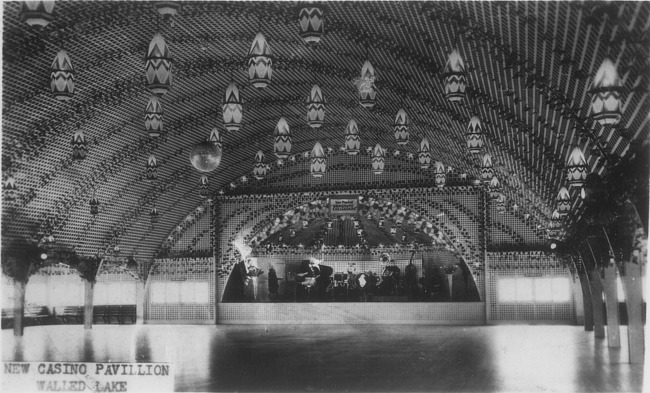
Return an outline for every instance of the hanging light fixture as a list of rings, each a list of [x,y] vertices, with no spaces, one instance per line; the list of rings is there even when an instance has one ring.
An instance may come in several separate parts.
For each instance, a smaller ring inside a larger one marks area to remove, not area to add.
[[[223,101],[223,124],[228,131],[238,131],[242,125],[243,113],[242,100],[239,91],[235,82],[233,80],[226,90]]]
[[[318,85],[314,85],[311,90],[307,107],[308,108],[307,115],[307,121],[309,126],[313,128],[318,128],[322,126],[324,122],[325,109],[324,100],[321,90]]]
[[[160,33],[156,33],[153,38],[149,46],[146,57],[145,70],[145,74],[147,82],[147,86],[152,92],[158,96],[162,96],[168,92],[171,87],[172,81],[172,58],[168,47],[164,39]]]
[[[348,155],[357,155],[360,150],[360,138],[357,124],[355,120],[351,119],[347,126],[345,130],[345,149]]]
[[[53,12],[55,1],[39,1],[27,0],[21,2],[20,16],[20,20],[32,26],[43,27],[47,26],[53,19]]]
[[[273,134],[274,136],[274,153],[278,159],[282,160],[287,158],[291,151],[291,135],[288,123],[287,122],[284,117],[281,117],[277,124]]]
[[[489,195],[490,199],[495,200],[499,199],[498,198],[502,188],[498,179],[497,176],[493,176],[490,182],[488,187],[489,191]]]
[[[265,163],[264,164],[265,156],[262,151],[263,150],[260,150],[256,153],[255,158],[255,164],[253,170],[253,174],[256,179],[261,180],[266,176],[267,172],[267,167]]]
[[[605,58],[598,70],[594,79],[592,88],[590,92],[592,96],[591,106],[593,119],[602,125],[614,125],[618,124],[622,116],[622,95],[623,89],[621,80],[614,64],[609,58]]]
[[[421,139],[420,145],[420,149],[418,153],[418,158],[421,169],[428,169],[430,165],[432,157],[430,151],[430,145],[427,137],[426,136]]]
[[[504,194],[500,192],[499,192],[496,199],[495,200],[496,209],[499,214],[504,214],[506,211],[506,198]]]
[[[481,167],[481,179],[484,183],[488,185],[494,176],[494,171],[491,156],[488,152],[483,157]]]
[[[214,127],[211,131],[210,135],[208,138],[208,142],[212,143],[214,145],[221,150],[223,149],[221,132],[220,134],[218,128]]]
[[[583,153],[580,148],[576,146],[572,151],[567,161],[566,170],[567,168],[567,179],[569,186],[581,186],[584,184],[587,174],[587,164]]]
[[[73,159],[77,160],[81,160],[86,158],[87,154],[87,147],[86,149],[87,144],[83,132],[78,128],[73,135],[71,144],[73,150],[72,155]]]
[[[563,186],[559,191],[556,199],[557,205],[557,210],[560,216],[565,216],[570,212],[571,208],[571,197],[567,188]]]
[[[408,143],[409,139],[408,121],[408,117],[404,109],[399,109],[396,115],[394,126],[394,133],[395,139],[398,145],[405,145]]]
[[[442,188],[445,186],[446,180],[446,173],[445,168],[442,162],[437,160],[434,164],[435,183],[438,188]]]
[[[209,194],[209,180],[207,175],[203,174],[200,176],[199,185],[199,194],[201,198],[208,198]]]
[[[158,165],[158,164],[154,155],[153,154],[149,156],[149,157],[146,164],[146,176],[147,180],[153,181],[157,179],[158,175],[157,173]]]
[[[222,150],[219,144],[211,142],[210,140],[206,140],[195,145],[190,153],[190,161],[197,170],[201,172],[210,172],[214,170],[219,166],[222,156]]]
[[[272,74],[272,52],[262,33],[258,33],[255,38],[248,53],[249,81],[254,87],[261,89],[266,87],[271,82]]]
[[[475,154],[479,153],[482,149],[484,143],[483,138],[483,128],[481,123],[478,117],[474,116],[470,119],[467,130],[466,134],[467,144],[468,149],[470,153]]]
[[[467,83],[465,68],[463,60],[458,51],[455,48],[449,55],[448,59],[443,72],[444,80],[444,89],[445,87],[444,95],[450,102],[459,101],[464,97]]]
[[[560,214],[556,209],[552,214],[551,218],[547,227],[547,235],[548,239],[554,240],[558,240],[562,237],[563,227]]]
[[[374,83],[376,79],[374,68],[368,60],[362,65],[361,77],[355,80],[355,84],[359,90],[360,104],[365,108],[370,109],[376,104],[376,92]]]
[[[13,176],[9,174],[6,178],[3,184],[3,192],[5,201],[13,201],[16,199],[17,189],[15,180]]]
[[[324,31],[324,11],[319,7],[306,7],[301,9],[299,13],[300,31],[300,35],[307,44],[315,44],[319,42]]]
[[[97,215],[99,212],[99,207],[100,203],[98,199],[93,195],[89,202],[90,208],[90,213],[93,215]]]
[[[164,16],[173,16],[180,12],[181,8],[181,3],[174,1],[157,1],[159,2],[154,2],[153,6],[159,13]]]
[[[145,109],[145,129],[149,136],[155,138],[160,137],[163,132],[163,112],[162,107],[158,98],[155,95],[150,97]]]
[[[51,66],[51,90],[53,95],[57,100],[64,101],[70,100],[74,96],[75,80],[75,72],[70,59],[66,51],[61,49],[57,54]]]
[[[372,168],[373,174],[378,175],[383,173],[385,162],[385,152],[383,148],[378,144],[374,148],[372,152]]]
[[[325,174],[326,168],[326,163],[324,151],[320,143],[321,142],[317,142],[311,152],[311,160],[310,171],[312,175],[317,178],[321,177]]]
[[[151,221],[152,224],[160,222],[159,221],[159,213],[156,207],[155,206],[151,209],[150,213],[150,217]]]

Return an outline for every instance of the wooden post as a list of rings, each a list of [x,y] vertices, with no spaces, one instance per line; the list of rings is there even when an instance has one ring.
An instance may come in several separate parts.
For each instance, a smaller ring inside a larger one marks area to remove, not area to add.
[[[95,282],[86,280],[84,280],[85,285],[84,308],[84,329],[92,329],[93,319],[93,302],[94,288]]]
[[[584,325],[585,321],[585,317],[584,298],[582,291],[582,287],[580,279],[578,278],[576,283],[576,278],[575,275],[572,279],[573,284],[572,289],[574,293],[574,302],[576,318],[575,321],[576,325]]]
[[[589,280],[588,274],[579,274],[583,297],[584,311],[584,327],[585,331],[593,331],[594,329],[593,307],[591,290]]]
[[[626,299],[626,303],[628,315],[628,340],[630,359],[630,363],[640,364],[644,364],[644,330],[642,316],[643,316],[642,277],[641,256],[635,262],[625,264],[625,274],[622,278]]]
[[[145,295],[146,287],[145,283],[141,281],[137,281],[136,284],[136,324],[144,324],[144,317]]]
[[[26,282],[14,280],[14,320],[13,324],[14,330],[14,336],[19,337],[23,336],[24,328],[24,306],[25,302]]]
[[[605,277],[603,282],[604,286],[607,315],[607,329],[608,347],[620,347],[620,325],[618,307],[618,298],[616,280],[616,266],[612,264],[605,268]]]
[[[592,297],[592,301],[594,325],[595,338],[605,338],[604,319],[604,313],[603,292],[600,273],[597,268],[589,272],[590,280],[589,279]]]

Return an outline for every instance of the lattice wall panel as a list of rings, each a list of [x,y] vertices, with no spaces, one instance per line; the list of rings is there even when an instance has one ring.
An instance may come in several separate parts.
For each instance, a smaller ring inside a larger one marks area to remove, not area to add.
[[[489,205],[489,216],[487,228],[488,243],[488,247],[493,250],[497,250],[501,247],[518,246],[540,246],[546,243],[546,228],[544,227],[518,208],[515,212],[511,205],[502,213],[498,212],[494,201],[490,201]]]

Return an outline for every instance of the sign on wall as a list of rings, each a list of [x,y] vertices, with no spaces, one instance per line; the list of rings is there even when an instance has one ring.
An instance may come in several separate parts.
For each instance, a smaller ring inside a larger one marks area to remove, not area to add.
[[[333,196],[329,198],[330,208],[330,214],[334,215],[353,214],[358,214],[358,195],[342,195],[340,196]]]

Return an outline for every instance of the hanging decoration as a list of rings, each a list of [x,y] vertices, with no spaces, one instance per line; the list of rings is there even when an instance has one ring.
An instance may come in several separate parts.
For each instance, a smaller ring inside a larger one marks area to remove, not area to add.
[[[156,138],[161,136],[163,132],[163,112],[162,107],[159,100],[157,96],[151,96],[146,106],[145,111],[145,129],[149,136],[153,138]]]
[[[570,212],[571,208],[571,197],[569,192],[567,188],[563,186],[559,191],[556,199],[557,205],[557,210],[560,216],[565,216]]]
[[[53,95],[57,100],[64,101],[70,100],[74,96],[75,82],[75,72],[70,59],[66,51],[61,49],[57,54],[51,66],[51,90]]]
[[[155,206],[151,209],[150,214],[151,223],[154,224],[159,222],[159,213],[156,207]]]
[[[499,192],[496,199],[495,200],[496,209],[499,214],[504,214],[506,211],[506,198],[504,194],[500,192]]]
[[[221,150],[223,149],[221,132],[220,134],[218,128],[214,127],[211,131],[209,138],[208,136],[208,141],[214,145]]]
[[[426,136],[422,138],[420,144],[420,148],[418,154],[418,158],[421,169],[428,169],[430,165],[432,157],[430,151],[430,145],[427,137]]]
[[[593,119],[602,125],[614,125],[618,124],[622,116],[622,95],[623,89],[621,80],[614,64],[609,58],[605,58],[597,72],[593,82],[593,86],[590,92],[592,96],[591,106]]]
[[[228,131],[239,131],[242,125],[243,113],[242,100],[239,91],[235,82],[233,80],[226,90],[223,101],[223,124]]]
[[[158,164],[154,155],[153,154],[149,156],[149,157],[146,164],[146,179],[152,181],[157,180],[158,174],[157,175]]]
[[[307,121],[309,126],[313,128],[318,128],[322,126],[324,122],[325,109],[324,100],[321,90],[318,85],[314,85],[311,90],[308,102],[307,109]]]
[[[438,188],[442,188],[445,186],[446,180],[446,173],[445,168],[442,162],[437,160],[434,164],[435,183]]]
[[[569,186],[581,186],[584,184],[587,174],[587,164],[583,153],[580,148],[576,146],[571,153],[567,161],[566,170],[567,168],[567,178]]]
[[[488,185],[494,176],[494,171],[491,156],[488,152],[483,157],[481,167],[481,179],[483,183]]]
[[[152,92],[158,96],[162,96],[168,92],[171,87],[172,81],[172,58],[168,47],[164,39],[160,33],[156,33],[149,46],[146,58],[145,69],[145,73],[147,82],[147,86]]]
[[[376,104],[376,92],[374,83],[376,79],[374,68],[368,60],[362,65],[361,77],[354,80],[354,82],[359,92],[359,103],[365,108],[370,109]]]
[[[502,188],[498,179],[497,176],[493,176],[490,182],[488,187],[489,191],[489,195],[490,199],[495,200],[497,200],[501,191]]]
[[[12,175],[7,175],[7,176],[3,184],[3,192],[5,201],[13,201],[16,199],[17,189],[15,179]]]
[[[352,118],[345,129],[345,150],[348,155],[357,155],[360,150],[360,139],[358,127],[356,121]]]
[[[458,51],[455,48],[449,55],[448,59],[443,72],[444,82],[444,94],[447,99],[452,102],[459,101],[465,96],[467,81],[465,68],[463,60]]]
[[[266,176],[267,172],[267,166],[264,162],[265,158],[265,156],[261,149],[256,153],[255,158],[255,164],[253,170],[253,174],[256,179],[261,180]]]
[[[100,203],[98,199],[93,194],[93,196],[90,200],[89,205],[90,203],[90,213],[93,215],[97,215],[99,212],[99,207]]]
[[[249,81],[253,86],[259,89],[265,88],[271,81],[272,75],[272,52],[262,33],[258,33],[255,38],[252,44],[248,55]]]
[[[408,143],[409,139],[408,121],[408,117],[404,109],[400,109],[397,113],[394,125],[394,133],[395,139],[398,145],[405,145]]]
[[[552,214],[552,215],[547,228],[547,235],[548,239],[555,240],[560,240],[563,234],[563,227],[561,217],[558,211],[556,209]]]
[[[317,178],[321,177],[325,174],[326,168],[326,163],[324,151],[320,143],[321,142],[317,142],[311,152],[311,160],[310,171],[312,175]]]
[[[209,184],[209,180],[207,175],[203,174],[200,176],[199,187],[199,194],[201,198],[208,198],[209,194],[209,188],[208,190]]]
[[[55,1],[44,1],[40,0],[36,1],[32,0],[21,1],[20,16],[20,20],[33,27],[46,27],[53,19],[53,12]]]
[[[378,175],[382,174],[384,169],[385,161],[385,152],[383,148],[378,144],[374,148],[372,152],[372,168],[373,174]]]
[[[466,133],[467,145],[469,152],[473,154],[477,154],[482,150],[484,142],[483,139],[483,128],[481,123],[478,117],[474,116],[470,119]]]
[[[307,44],[314,44],[319,43],[324,31],[324,13],[322,9],[318,7],[307,7],[301,9],[299,13],[300,31],[300,35]]]
[[[159,1],[153,3],[154,7],[161,15],[166,16],[173,16],[177,14],[181,9],[181,3],[174,1]]]
[[[197,170],[201,172],[210,172],[214,170],[219,166],[222,156],[222,150],[219,144],[211,142],[210,140],[206,140],[195,145],[190,153],[190,161]]]
[[[274,153],[278,159],[282,160],[287,158],[291,151],[291,135],[288,123],[287,122],[284,117],[281,117],[277,124],[273,134],[274,136]]]
[[[87,154],[87,147],[86,149],[87,144],[83,132],[78,128],[73,135],[71,144],[73,150],[72,155],[73,159],[78,160],[82,160],[86,158]]]

